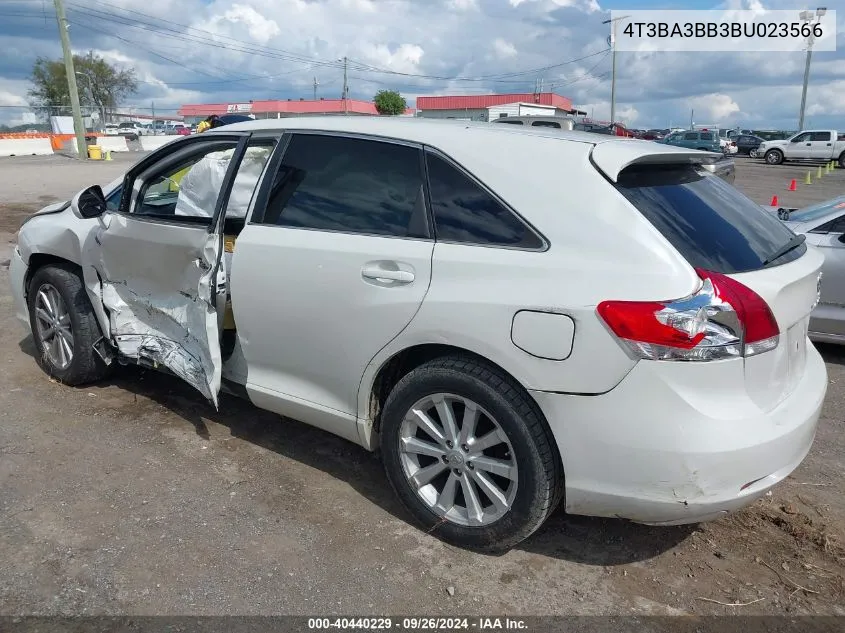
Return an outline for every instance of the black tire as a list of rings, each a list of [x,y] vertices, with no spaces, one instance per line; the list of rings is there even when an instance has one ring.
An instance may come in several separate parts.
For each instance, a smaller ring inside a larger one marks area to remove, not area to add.
[[[538,406],[517,382],[495,367],[470,357],[454,356],[436,359],[422,365],[404,376],[393,388],[383,408],[380,440],[382,456],[388,479],[402,502],[424,529],[451,544],[473,550],[491,552],[509,549],[525,539],[538,529],[559,503],[564,493],[563,466],[552,434]],[[406,478],[400,458],[400,427],[407,412],[420,399],[436,393],[448,393],[470,399],[482,407],[494,417],[506,434],[514,452],[517,470],[518,485],[510,510],[495,522],[479,527],[464,526],[441,518],[422,501]]]
[[[37,362],[46,373],[63,383],[73,386],[94,382],[108,376],[112,370],[95,351],[93,346],[102,337],[102,333],[83,284],[76,269],[72,265],[52,264],[38,269],[33,275],[28,288],[28,306]],[[40,337],[36,322],[35,309],[37,292],[47,283],[56,289],[64,303],[70,319],[73,337],[73,351],[71,363],[67,367],[62,368],[53,363],[45,351],[45,346]]]
[[[839,167],[845,169],[845,153],[841,154],[838,160]]]
[[[772,165],[778,165],[782,163],[784,159],[783,155],[780,151],[776,150],[770,150],[765,153],[764,158],[767,164]]]

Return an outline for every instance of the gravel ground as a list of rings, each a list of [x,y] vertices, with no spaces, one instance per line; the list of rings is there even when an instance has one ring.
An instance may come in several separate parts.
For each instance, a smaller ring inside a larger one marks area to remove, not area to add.
[[[76,390],[51,381],[35,365],[32,342],[13,319],[6,267],[18,219],[53,199],[64,199],[87,183],[112,181],[137,155],[117,155],[112,163],[83,164],[58,157],[0,160],[0,356],[0,610],[0,614],[486,614],[743,614],[845,614],[845,471],[844,467],[845,350],[822,346],[831,384],[814,449],[799,469],[764,500],[723,520],[696,526],[653,528],[617,521],[555,515],[531,539],[503,556],[485,556],[452,548],[417,530],[391,493],[377,459],[366,451],[318,430],[224,396],[218,413],[175,378],[128,368],[109,382]],[[769,167],[741,158],[736,184],[758,199],[781,186],[791,167]],[[811,191],[815,202],[845,190],[842,169]]]

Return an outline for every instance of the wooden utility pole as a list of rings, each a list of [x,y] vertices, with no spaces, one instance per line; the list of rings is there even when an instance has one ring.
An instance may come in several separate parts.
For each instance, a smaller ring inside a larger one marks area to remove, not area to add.
[[[85,138],[85,130],[82,117],[79,97],[68,30],[68,23],[64,9],[63,0],[54,0],[59,31],[63,52],[74,124],[75,133],[79,158],[85,161],[88,157],[87,144]]]
[[[348,61],[347,57],[343,57],[344,67],[343,92],[344,114],[348,114],[348,90],[347,71]]]

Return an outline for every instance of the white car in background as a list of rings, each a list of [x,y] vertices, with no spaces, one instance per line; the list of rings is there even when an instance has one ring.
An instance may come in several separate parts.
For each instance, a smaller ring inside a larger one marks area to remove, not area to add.
[[[118,124],[118,134],[126,136],[139,136],[146,135],[147,132],[145,127],[141,124],[137,122],[122,122]]]
[[[117,124],[105,124],[103,130],[105,135],[110,136],[114,136],[121,135]]]
[[[536,530],[560,502],[571,513],[623,518],[651,524],[685,523],[717,518],[764,495],[799,465],[812,445],[827,386],[826,366],[806,335],[824,257],[738,191],[700,167],[713,154],[597,134],[521,129],[517,126],[379,117],[311,117],[235,124],[177,140],[142,159],[107,196],[97,185],[35,215],[22,226],[9,268],[15,313],[33,334],[38,364],[62,383],[73,385],[100,380],[118,363],[135,363],[168,371],[193,386],[217,407],[221,389],[381,453],[388,480],[422,528],[456,545],[491,551],[513,546]]]

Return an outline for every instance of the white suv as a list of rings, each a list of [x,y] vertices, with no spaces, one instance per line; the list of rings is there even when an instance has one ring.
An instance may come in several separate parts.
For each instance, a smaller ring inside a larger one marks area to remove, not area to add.
[[[123,135],[134,135],[138,136],[146,134],[146,128],[142,124],[135,122],[123,122],[118,125],[118,134]]]
[[[798,466],[811,447],[827,384],[825,364],[807,337],[808,318],[817,299],[822,255],[727,183],[699,167],[716,155],[611,136],[417,119],[332,117],[253,121],[183,138],[147,156],[105,191],[92,186],[66,204],[49,206],[24,224],[9,268],[17,315],[34,336],[38,361],[47,373],[70,385],[101,379],[119,361],[164,369],[190,383],[217,407],[220,388],[250,399],[255,405],[324,429],[381,454],[391,486],[424,529],[458,545],[487,550],[510,547],[534,532],[562,499],[567,511],[666,525],[714,518],[756,500]]]

